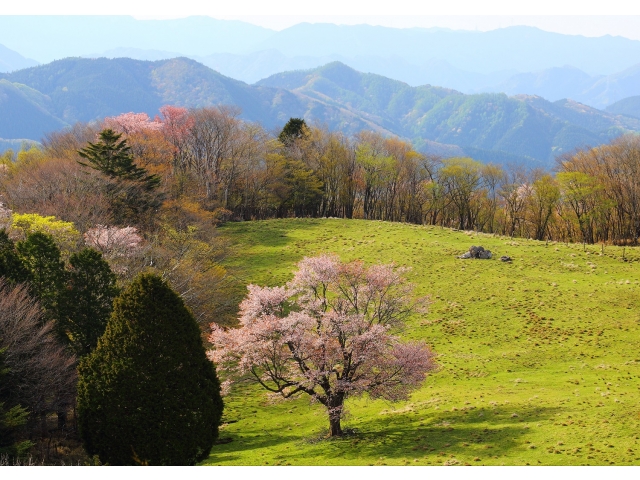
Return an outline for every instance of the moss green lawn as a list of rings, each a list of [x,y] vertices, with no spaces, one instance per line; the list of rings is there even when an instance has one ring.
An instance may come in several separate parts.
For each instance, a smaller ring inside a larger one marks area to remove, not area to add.
[[[325,411],[304,397],[291,401],[276,400],[253,385],[239,385],[225,401],[226,407],[221,436],[232,441],[214,447],[206,464],[217,465],[588,465],[639,465],[640,457],[640,250],[621,247],[588,246],[531,241],[405,224],[339,219],[291,219],[227,224],[220,230],[236,247],[229,265],[241,282],[273,286],[287,282],[301,257],[335,251],[344,260],[361,259],[368,263],[392,263],[413,268],[409,275],[418,295],[430,294],[433,302],[429,314],[411,318],[402,336],[408,339],[425,339],[437,353],[440,367],[408,401],[396,404],[363,398],[348,400],[349,417],[342,424],[354,433],[338,440],[324,438],[328,428]],[[508,255],[514,259],[510,265],[496,260],[460,260],[455,257],[474,245],[483,245],[497,256]]]

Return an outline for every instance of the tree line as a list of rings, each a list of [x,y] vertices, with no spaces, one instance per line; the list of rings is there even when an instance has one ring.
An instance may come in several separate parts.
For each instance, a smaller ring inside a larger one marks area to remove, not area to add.
[[[640,147],[638,136],[626,135],[597,148],[586,148],[558,157],[554,171],[517,165],[482,163],[469,158],[441,158],[417,152],[409,142],[370,131],[363,131],[352,137],[317,126],[310,126],[300,119],[291,119],[280,132],[269,132],[260,125],[241,120],[239,109],[223,106],[191,110],[170,106],[161,108],[162,116],[152,120],[146,114],[127,114],[107,119],[98,126],[77,126],[73,131],[53,133],[45,142],[44,155],[60,158],[76,152],[79,145],[106,126],[123,135],[138,162],[162,178],[164,202],[178,208],[189,204],[213,215],[214,221],[232,219],[250,220],[296,216],[358,218],[425,224],[535,239],[591,243],[600,242],[636,244],[640,235],[640,189],[636,182]],[[112,205],[111,215],[116,223],[131,222],[135,216]],[[143,200],[146,196],[136,193],[122,198]]]

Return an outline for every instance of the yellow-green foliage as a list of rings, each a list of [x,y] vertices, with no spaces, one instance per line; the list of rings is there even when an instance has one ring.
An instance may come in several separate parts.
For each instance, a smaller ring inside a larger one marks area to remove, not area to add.
[[[26,237],[28,234],[37,232],[50,234],[60,246],[64,253],[69,253],[64,251],[70,248],[80,240],[80,234],[76,229],[73,223],[60,220],[53,216],[43,216],[33,213],[22,214],[14,213],[12,216],[12,228],[19,231]]]
[[[408,275],[418,295],[430,294],[433,302],[427,315],[413,315],[401,336],[413,340],[425,339],[436,351],[440,367],[408,401],[398,404],[360,399],[347,401],[350,416],[343,425],[357,434],[334,440],[322,439],[328,428],[323,408],[304,399],[276,403],[259,388],[241,384],[225,399],[227,424],[220,434],[234,441],[215,447],[207,463],[218,465],[370,465],[483,465],[640,465],[640,355],[638,351],[640,299],[640,250],[633,248],[591,246],[524,240],[424,226],[373,221],[326,219],[290,219],[259,222],[228,223],[219,229],[233,241],[236,251],[228,263],[243,283],[273,286],[286,284],[301,257],[334,251],[345,261],[360,258],[368,264],[392,262],[412,268]],[[463,260],[455,258],[473,245],[483,245],[495,254],[512,256],[512,264],[497,260]],[[247,292],[238,290],[238,299]]]

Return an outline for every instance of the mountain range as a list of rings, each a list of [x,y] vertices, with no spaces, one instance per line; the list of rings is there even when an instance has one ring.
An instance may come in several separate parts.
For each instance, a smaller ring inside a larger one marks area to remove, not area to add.
[[[640,95],[640,41],[608,36],[593,38],[547,32],[531,27],[510,27],[487,32],[416,28],[401,29],[367,25],[300,24],[277,31],[238,21],[220,20],[208,17],[193,17],[171,20],[142,20],[124,16],[0,16],[0,54],[0,71],[8,72],[35,65],[36,60],[44,63],[71,56],[117,58],[122,57],[151,61],[165,60],[184,56],[195,60],[225,75],[252,84],[279,72],[315,68],[338,61],[362,72],[374,73],[415,86],[430,84],[454,89],[463,93],[497,93],[538,95],[552,101],[568,98],[601,109],[625,98]]]
[[[381,61],[398,58],[418,67],[434,60],[444,60],[457,69],[485,74],[502,71],[534,72],[553,67],[571,65],[593,75],[611,75],[640,62],[640,41],[611,36],[591,37],[553,33],[526,26],[508,27],[485,32],[428,28],[395,28],[367,25],[339,25],[324,23],[302,23],[277,31],[238,21],[216,19],[209,17],[192,17],[168,20],[143,20],[125,16],[75,16],[0,16],[0,44],[42,63],[70,56],[86,56],[120,48],[173,52],[185,56],[206,56],[218,53],[245,54],[275,50],[287,57],[327,57],[340,54],[345,60],[360,57],[376,57]]]
[[[131,111],[156,115],[161,106],[167,104],[200,107],[222,104],[236,105],[241,108],[243,118],[261,123],[268,129],[280,128],[291,117],[301,117],[349,134],[365,129],[396,135],[410,140],[423,151],[445,155],[469,155],[482,160],[501,162],[526,162],[548,166],[558,153],[569,151],[578,146],[600,144],[624,132],[640,130],[640,119],[612,112],[598,110],[571,100],[550,102],[538,96],[495,94],[489,93],[466,95],[455,90],[427,85],[413,87],[405,83],[374,74],[359,72],[340,62],[333,62],[319,68],[279,73],[251,85],[225,76],[191,59],[181,58],[151,62],[125,58],[111,59],[68,58],[43,65],[0,75],[0,109],[7,114],[0,116],[0,139],[27,138],[37,140],[45,133],[79,121],[90,121]]]

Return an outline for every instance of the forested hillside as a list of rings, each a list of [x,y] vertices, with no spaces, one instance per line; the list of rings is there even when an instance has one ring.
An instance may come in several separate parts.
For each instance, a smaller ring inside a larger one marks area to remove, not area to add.
[[[260,123],[268,129],[279,128],[291,117],[299,117],[351,135],[362,130],[370,130],[411,140],[420,150],[431,153],[456,152],[456,147],[484,161],[531,163],[549,166],[556,155],[581,146],[602,144],[623,133],[640,130],[640,120],[626,116],[600,111],[572,101],[563,100],[552,103],[536,96],[495,94],[465,95],[454,90],[428,85],[416,87],[378,75],[361,73],[339,62],[334,62],[312,70],[287,72],[275,75],[252,85],[226,77],[193,60],[182,58],[149,62],[124,58],[112,59],[68,58],[37,67],[1,75],[4,94],[0,99],[6,112],[4,124],[0,124],[0,137],[40,139],[45,133],[79,121],[87,122],[127,112],[144,112],[154,117],[164,104],[196,108],[217,105],[231,105],[239,108],[243,119]]]
[[[611,113],[632,116],[640,119],[640,96],[634,96],[625,98],[607,107],[606,110]]]

